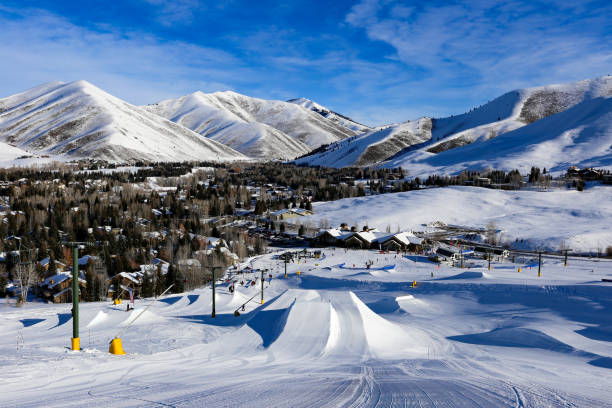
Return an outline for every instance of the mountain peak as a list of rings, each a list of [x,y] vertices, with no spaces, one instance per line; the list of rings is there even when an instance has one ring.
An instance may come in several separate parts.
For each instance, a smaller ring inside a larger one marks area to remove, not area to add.
[[[164,101],[145,107],[150,111],[184,126],[206,137],[222,142],[251,157],[262,159],[290,159],[304,154],[320,145],[332,143],[354,135],[354,131],[298,105],[275,100],[268,100],[251,97],[229,90],[207,94],[200,92],[188,95],[193,97],[181,97]]]
[[[93,157],[112,161],[141,160],[164,161],[199,160],[227,160],[246,159],[246,157],[226,146],[204,138],[192,131],[126,102],[109,94],[87,81],[80,80],[67,83],[48,83],[25,92],[0,100],[0,141],[40,154],[51,154],[75,157]]]

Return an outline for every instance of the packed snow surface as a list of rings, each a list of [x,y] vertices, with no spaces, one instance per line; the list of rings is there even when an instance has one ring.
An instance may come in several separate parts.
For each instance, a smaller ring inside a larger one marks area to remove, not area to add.
[[[211,286],[186,293],[136,301],[134,311],[110,302],[80,303],[81,352],[69,351],[72,324],[69,304],[30,303],[19,308],[11,304],[0,305],[0,364],[3,368],[3,380],[0,384],[0,405],[13,407],[152,406],[278,406],[365,407],[422,406],[509,407],[574,406],[607,407],[612,401],[612,287],[600,279],[612,279],[612,260],[571,258],[566,268],[561,259],[545,258],[541,278],[530,264],[532,259],[493,261],[490,271],[484,259],[467,259],[469,270],[434,264],[420,254],[382,254],[372,250],[323,249],[322,259],[305,259],[287,265],[288,278],[284,278],[284,265],[273,253],[251,259],[250,266],[267,269],[264,287],[264,305],[260,304],[260,272],[231,275],[237,282],[234,294],[222,280],[217,283],[216,318],[211,318]],[[107,353],[110,340],[120,334],[127,355],[119,356]]]

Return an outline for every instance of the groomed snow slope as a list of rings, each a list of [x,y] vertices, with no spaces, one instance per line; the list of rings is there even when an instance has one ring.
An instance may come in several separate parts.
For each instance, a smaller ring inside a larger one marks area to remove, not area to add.
[[[329,202],[313,203],[315,215],[299,218],[302,224],[311,222],[316,225],[325,220],[336,223],[346,222],[350,225],[377,227],[382,230],[389,225],[394,232],[398,226],[403,230],[410,229],[417,231],[424,229],[423,225],[439,220],[447,224],[464,225],[485,228],[492,220],[498,229],[503,230],[502,239],[519,248],[558,250],[563,243],[574,250],[595,253],[599,251],[603,252],[608,245],[612,245],[612,232],[609,221],[612,217],[612,188],[602,186],[588,189],[582,192],[574,190],[556,190],[547,192],[527,191],[508,191],[471,187],[456,187],[438,188],[345,199]]]
[[[331,121],[351,130],[358,133],[364,133],[372,130],[372,128],[361,124],[347,117],[333,111],[307,98],[299,98],[286,101],[295,104],[296,104],[319,114]]]
[[[117,98],[84,81],[77,81],[69,83],[52,82],[0,100],[0,137],[3,141],[29,151],[41,154],[50,154],[77,158],[82,157],[103,159],[111,161],[141,160],[164,161],[204,160],[222,161],[247,159],[243,155],[224,145],[207,139],[190,130]]]
[[[247,154],[260,158],[295,157],[321,145],[331,143],[355,135],[354,131],[338,124],[310,110],[296,104],[279,101],[272,101],[249,97],[230,91],[207,94],[198,92],[175,99],[165,100],[153,105],[145,106],[148,110],[176,122],[212,139],[225,143]]]
[[[274,278],[265,281],[264,304],[259,304],[259,282],[254,286],[239,283],[257,279],[258,274],[235,275],[236,291],[230,294],[227,283],[217,282],[216,317],[211,319],[211,287],[155,299],[136,300],[136,310],[125,312],[125,304],[113,306],[111,302],[80,303],[81,352],[68,351],[72,328],[70,304],[30,303],[22,307],[0,306],[0,364],[5,372],[0,387],[0,405],[14,407],[150,406],[383,407],[541,407],[573,406],[608,407],[612,398],[612,365],[609,285],[600,280],[610,275],[609,262],[571,259],[566,268],[561,260],[546,259],[542,277],[528,268],[517,274],[518,263],[493,261],[490,272],[483,259],[468,259],[471,270],[431,264],[425,257],[324,249],[322,259],[287,264],[289,279],[282,279],[284,267],[271,253],[252,260],[253,267],[268,269]],[[108,343],[120,330],[125,356],[108,355]],[[257,301],[248,302],[238,318],[232,312],[254,295]],[[142,318],[126,326],[150,304]],[[373,269],[364,268],[367,261],[373,262]],[[392,270],[381,267],[393,263]],[[355,266],[339,268],[349,262]]]

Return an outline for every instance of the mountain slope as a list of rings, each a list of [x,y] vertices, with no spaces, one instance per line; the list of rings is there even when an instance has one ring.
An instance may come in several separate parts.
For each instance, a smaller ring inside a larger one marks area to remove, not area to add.
[[[507,133],[485,142],[473,143],[465,146],[435,154],[421,150],[397,157],[385,163],[386,167],[403,167],[409,169],[413,175],[437,173],[457,173],[466,169],[484,169],[489,168],[510,170],[517,169],[527,173],[532,166],[545,167],[551,171],[563,171],[573,164],[581,167],[598,166],[612,166],[612,97],[599,97],[592,99],[588,99],[566,110],[539,120],[531,124]]]
[[[522,89],[509,92],[494,100],[470,112],[460,115],[434,120],[433,124],[431,145],[426,148],[428,152],[437,153],[478,141],[485,141],[565,110],[585,100],[612,95],[612,77],[606,76],[599,78],[570,83],[552,85]]]
[[[380,130],[373,131],[338,142],[329,146],[322,152],[310,155],[296,160],[296,164],[318,165],[335,167],[356,166],[363,166],[373,164],[387,159],[407,147],[428,141],[431,136],[431,118],[422,118],[417,121],[391,125]]]
[[[230,160],[247,159],[243,155],[226,146],[207,139],[190,130],[128,103],[105,92],[85,81],[76,81],[66,84],[59,82],[49,83],[0,100],[0,139],[19,148],[38,153],[103,159],[111,161],[140,160],[165,161],[198,160]]]
[[[298,98],[289,100],[287,102],[298,105],[315,112],[321,115],[331,121],[339,125],[358,133],[364,133],[373,130],[372,128],[361,124],[349,118],[331,110],[307,98]]]
[[[399,164],[413,170],[422,162],[433,163],[435,155],[474,143],[483,143],[489,146],[488,141],[523,127],[528,127],[545,118],[571,108],[583,102],[612,96],[612,77],[606,76],[599,78],[570,83],[523,89],[510,92],[468,113],[441,119],[432,119],[430,129],[422,127],[418,137],[396,142],[392,138],[387,141],[388,148],[382,149],[378,145],[386,129],[369,133],[359,139],[360,144],[333,144],[324,151],[303,158],[298,162],[306,164],[338,167],[354,165],[367,165],[386,160],[393,164]],[[374,147],[379,147],[376,154],[367,153]],[[423,169],[428,168],[433,171],[434,167],[424,165]],[[386,153],[390,153],[386,158],[382,158]]]
[[[248,155],[262,159],[269,158],[293,158],[321,145],[331,143],[355,135],[354,131],[337,124],[312,111],[292,103],[265,100],[246,96],[230,91],[207,94],[198,92],[175,99],[164,100],[156,104],[144,107],[148,110],[191,129],[207,137],[224,143]]]
[[[208,95],[201,92],[197,92],[175,99],[165,100],[144,108],[150,111],[188,128],[206,137],[231,147],[250,157],[264,159],[289,159],[308,152],[310,147],[279,130],[266,124],[257,122],[249,115],[237,109],[231,109],[226,106],[221,95]]]

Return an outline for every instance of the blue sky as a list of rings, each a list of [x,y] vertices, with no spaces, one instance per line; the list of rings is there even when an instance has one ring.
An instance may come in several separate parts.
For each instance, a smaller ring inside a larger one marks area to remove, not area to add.
[[[267,99],[308,98],[369,125],[403,121],[425,115],[437,117],[461,113],[515,88],[586,79],[612,73],[612,7],[610,1],[521,1],[399,1],[383,0],[283,1],[194,0],[58,1],[24,1],[1,1],[0,6],[0,96],[6,96],[52,80],[70,81],[82,78],[134,104],[145,104],[199,90],[206,92],[229,90]]]

